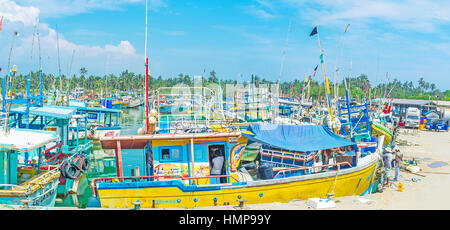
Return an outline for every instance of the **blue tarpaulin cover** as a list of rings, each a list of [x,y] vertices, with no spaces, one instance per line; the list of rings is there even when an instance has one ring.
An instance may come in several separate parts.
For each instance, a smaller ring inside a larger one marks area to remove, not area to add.
[[[269,124],[271,125],[251,124],[250,131],[254,134],[243,133],[243,136],[250,140],[272,146],[273,147],[286,150],[302,152],[316,151],[353,145],[357,144],[341,137],[334,133],[325,126],[319,125],[277,125]]]

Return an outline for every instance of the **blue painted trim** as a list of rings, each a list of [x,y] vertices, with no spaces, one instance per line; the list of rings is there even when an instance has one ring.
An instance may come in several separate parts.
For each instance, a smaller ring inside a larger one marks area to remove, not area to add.
[[[172,180],[170,181],[153,181],[131,182],[126,182],[106,183],[102,182],[98,183],[98,190],[122,189],[135,189],[140,188],[138,189],[151,188],[161,188],[176,187],[185,193],[190,192],[214,191],[219,191],[221,186],[219,183],[217,186],[199,187],[196,185],[186,185],[179,180]],[[236,182],[229,186],[235,186],[248,184],[245,182]]]

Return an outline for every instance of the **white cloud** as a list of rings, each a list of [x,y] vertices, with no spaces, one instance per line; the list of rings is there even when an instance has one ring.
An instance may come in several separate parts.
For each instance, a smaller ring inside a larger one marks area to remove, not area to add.
[[[136,63],[144,63],[144,56],[137,53],[133,45],[128,41],[122,41],[115,45],[93,46],[77,44],[64,38],[63,34],[58,34],[60,51],[61,67],[63,73],[67,74],[73,52],[75,51],[74,64],[87,67],[97,74],[107,71],[116,72],[127,68],[131,70],[136,70]],[[17,64],[19,68],[19,73],[25,73],[29,71],[33,37],[33,28],[37,18],[39,17],[39,10],[33,7],[23,7],[9,0],[0,0],[0,15],[4,15],[5,19],[3,29],[0,35],[0,44],[9,44],[0,47],[0,57],[5,57],[0,60],[0,65],[6,69],[10,45],[13,31],[17,30],[21,35],[15,39],[13,52],[11,58],[11,64]],[[47,71],[55,72],[58,60],[57,41],[57,36],[56,31],[43,22],[38,26],[43,65]],[[37,37],[35,37],[33,56],[33,70],[38,70],[38,48]],[[110,67],[108,71],[102,68],[102,61],[107,63]],[[13,18],[9,15],[17,15]],[[74,65],[73,69],[79,68]]]
[[[0,0],[0,16],[4,16],[4,20],[6,21],[7,20],[11,22],[18,22],[22,23],[26,26],[29,26],[35,24],[40,12],[41,11],[37,8],[32,6],[28,7],[24,7],[17,4],[14,1],[10,0]]]
[[[256,17],[263,19],[271,19],[275,17],[275,15],[269,11],[273,11],[274,9],[270,1],[268,0],[255,0],[255,4],[253,5],[242,6],[241,8],[243,9],[248,13]]]
[[[317,0],[314,2],[302,0],[281,0],[285,3],[298,8],[303,19],[310,19],[311,22],[314,17],[312,11],[312,7],[314,7],[318,25],[328,25],[338,23],[342,24],[346,22],[365,24],[377,21],[381,21],[396,27],[419,31],[429,32],[433,32],[439,24],[450,22],[450,1],[446,0],[436,0],[432,1],[420,0],[399,0],[395,1],[385,0],[335,0],[331,1],[325,0]]]

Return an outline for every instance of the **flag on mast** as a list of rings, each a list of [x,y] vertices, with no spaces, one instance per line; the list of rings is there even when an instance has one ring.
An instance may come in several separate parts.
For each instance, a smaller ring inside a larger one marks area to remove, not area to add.
[[[318,26],[314,27],[313,31],[311,32],[310,37],[311,37],[318,33],[318,28],[316,27]]]
[[[2,16],[0,20],[0,33],[2,29],[3,16]]]
[[[319,65],[317,65],[314,70],[313,78],[314,77],[315,77],[317,70]]]

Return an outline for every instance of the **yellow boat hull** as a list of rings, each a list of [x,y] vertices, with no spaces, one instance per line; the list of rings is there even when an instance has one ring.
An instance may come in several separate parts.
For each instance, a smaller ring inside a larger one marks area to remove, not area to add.
[[[165,187],[114,189],[108,189],[98,190],[98,195],[102,208],[134,208],[133,203],[138,200],[142,203],[141,208],[187,208],[232,205],[239,205],[238,199],[246,199],[245,204],[251,204],[281,202],[288,202],[294,199],[301,199],[305,200],[309,198],[318,197],[324,198],[329,193],[333,192],[333,188],[336,197],[356,195],[360,195],[368,191],[370,186],[373,182],[378,160],[374,160],[363,168],[357,168],[341,170],[339,175],[336,178],[336,170],[324,175],[325,173],[279,179],[262,181],[258,181],[245,185],[229,186],[225,185],[219,190],[188,192],[184,192],[177,187]]]

